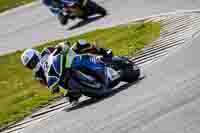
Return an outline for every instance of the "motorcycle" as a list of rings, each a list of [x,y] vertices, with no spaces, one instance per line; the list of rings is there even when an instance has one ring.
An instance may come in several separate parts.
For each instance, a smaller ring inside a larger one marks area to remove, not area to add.
[[[75,0],[72,1],[68,0],[62,0],[63,6],[61,13],[58,16],[59,22],[60,20],[61,25],[66,25],[68,21],[68,19],[73,19],[71,20],[78,18],[80,19],[87,20],[89,16],[93,15],[94,14],[101,14],[99,15],[105,16],[107,14],[105,9],[94,2],[89,0],[83,0],[81,3],[80,0],[75,1]]]
[[[139,79],[140,74],[140,70],[136,64],[131,61],[127,58],[122,56],[115,56],[110,59],[101,59],[105,64],[106,66],[104,71],[105,77],[106,79],[107,77],[108,85],[106,88],[98,78],[94,76],[96,74],[85,73],[81,71],[75,71],[71,74],[71,78],[69,81],[69,85],[71,89],[75,88],[79,90],[81,94],[82,94],[89,97],[96,98],[100,98],[105,96],[111,92],[114,87],[118,85],[121,81],[128,82],[133,82]]]

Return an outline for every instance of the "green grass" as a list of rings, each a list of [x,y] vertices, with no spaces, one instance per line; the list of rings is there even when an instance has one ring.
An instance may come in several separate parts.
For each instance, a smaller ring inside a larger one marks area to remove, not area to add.
[[[0,12],[2,12],[9,9],[22,5],[29,3],[33,1],[36,1],[34,0],[0,0]]]
[[[18,52],[8,54],[0,57],[0,66],[1,70],[0,75],[0,126],[4,125],[17,120],[31,113],[32,109],[33,109],[47,102],[54,97],[50,94],[46,88],[40,85],[37,81],[33,80],[32,73],[30,70],[26,69],[21,65],[20,61],[20,57],[21,51],[16,51]],[[86,39],[90,41],[97,41],[101,43],[103,47],[112,48],[115,54],[119,55],[134,55],[134,52],[144,47],[144,45],[149,43],[159,36],[160,32],[160,24],[157,22],[152,22],[148,23],[138,23],[118,26],[110,28],[105,29],[101,29],[67,39],[72,42],[78,39]],[[48,45],[53,45],[63,40],[59,40],[50,42],[37,48],[41,49]]]

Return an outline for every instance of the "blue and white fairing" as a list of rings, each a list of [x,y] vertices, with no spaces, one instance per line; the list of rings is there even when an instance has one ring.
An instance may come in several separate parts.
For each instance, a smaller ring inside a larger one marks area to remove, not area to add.
[[[88,70],[94,72],[99,75],[105,74],[106,75],[102,77],[108,78],[111,82],[112,81],[116,79],[120,77],[119,76],[118,72],[117,72],[111,68],[107,68],[105,64],[101,61],[96,58],[96,56],[89,54],[87,54],[77,55],[70,51],[69,51],[64,54],[60,54],[55,56],[51,55],[50,56],[48,61],[49,67],[48,65],[47,79],[47,83],[49,88],[51,89],[55,87],[58,87],[65,88],[64,84],[65,79],[64,70],[69,69],[77,70],[77,71],[85,69],[86,70]]]

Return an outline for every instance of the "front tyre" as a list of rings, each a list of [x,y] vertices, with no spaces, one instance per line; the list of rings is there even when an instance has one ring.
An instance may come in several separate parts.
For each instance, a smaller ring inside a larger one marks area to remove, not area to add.
[[[80,83],[80,82],[74,79],[70,79],[68,83],[69,87],[69,88],[74,89],[78,89],[80,92],[82,94],[89,97],[94,98],[101,98],[106,96],[113,90],[109,89],[103,88],[96,89],[85,86],[81,84]]]

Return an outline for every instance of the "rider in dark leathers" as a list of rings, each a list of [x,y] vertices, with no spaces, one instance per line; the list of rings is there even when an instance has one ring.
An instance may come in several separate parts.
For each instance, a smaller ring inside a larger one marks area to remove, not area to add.
[[[67,2],[75,2],[79,4],[81,8],[84,8],[85,3],[84,1],[86,0],[43,0],[43,2],[42,0],[43,4],[47,6],[54,15],[58,16],[58,18],[61,24],[63,25],[68,22],[63,22],[63,19],[64,21],[66,16],[65,15],[64,16],[62,11],[64,7]]]
[[[42,1],[44,5],[45,5],[49,8],[52,13],[58,15],[61,11],[64,5],[63,6],[64,1],[66,4],[67,1],[70,2],[76,2],[80,4],[80,6],[84,6],[84,0],[42,0],[44,1]]]

